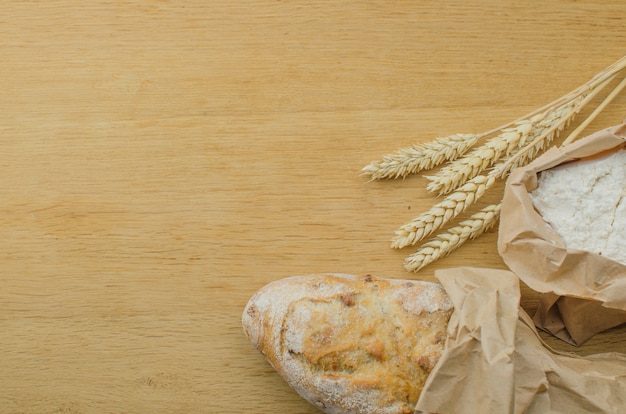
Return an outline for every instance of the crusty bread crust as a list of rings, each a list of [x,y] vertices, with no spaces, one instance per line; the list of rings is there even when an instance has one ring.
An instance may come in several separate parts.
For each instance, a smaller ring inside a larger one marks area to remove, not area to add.
[[[447,325],[453,306],[441,285],[428,282],[386,279],[364,276],[325,274],[282,279],[265,286],[252,297],[244,310],[242,320],[245,333],[278,372],[301,396],[327,413],[380,414],[412,413],[428,375],[439,359],[445,342]]]

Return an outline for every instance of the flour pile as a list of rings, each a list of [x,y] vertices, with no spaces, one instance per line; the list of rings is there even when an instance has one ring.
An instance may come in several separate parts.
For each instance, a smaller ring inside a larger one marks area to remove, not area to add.
[[[626,265],[626,189],[626,150],[621,150],[606,156],[563,164],[551,169],[541,172],[538,178],[538,186],[531,194],[534,205],[541,215],[563,239],[567,248],[583,250],[601,255]]]

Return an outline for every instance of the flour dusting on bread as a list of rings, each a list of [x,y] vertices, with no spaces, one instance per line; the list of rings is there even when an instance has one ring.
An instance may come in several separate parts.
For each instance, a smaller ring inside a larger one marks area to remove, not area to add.
[[[252,297],[243,313],[244,331],[251,341],[266,357],[271,364],[300,395],[326,413],[383,414],[411,413],[428,375],[439,359],[445,343],[447,323],[452,311],[451,303],[441,285],[427,282],[385,279],[365,276],[326,274],[283,279],[267,285]]]

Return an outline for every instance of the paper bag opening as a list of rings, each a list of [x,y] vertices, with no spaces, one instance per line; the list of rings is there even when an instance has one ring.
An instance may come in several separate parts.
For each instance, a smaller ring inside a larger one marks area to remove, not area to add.
[[[547,223],[534,206],[530,193],[538,187],[538,177],[541,172],[572,161],[596,157],[623,149],[626,144],[626,123],[594,133],[562,148],[553,147],[531,163],[512,172],[505,185],[498,238],[498,251],[505,263],[529,287],[543,294],[538,310],[533,319],[536,326],[572,344],[579,345],[595,334],[626,322],[626,265],[598,254],[578,249],[568,248],[562,237]],[[626,191],[618,187],[615,191]]]

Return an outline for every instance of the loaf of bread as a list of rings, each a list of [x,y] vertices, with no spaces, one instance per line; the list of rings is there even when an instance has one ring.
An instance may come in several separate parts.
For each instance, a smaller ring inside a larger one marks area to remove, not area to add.
[[[267,359],[278,373],[304,398],[327,413],[380,414],[412,413],[428,375],[439,359],[445,343],[447,324],[453,309],[450,301],[441,285],[429,282],[375,278],[369,275],[363,276],[325,274],[287,278],[271,283],[260,290],[251,298],[244,310],[242,319],[244,331],[250,340]]]

